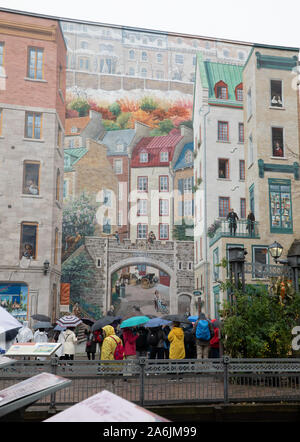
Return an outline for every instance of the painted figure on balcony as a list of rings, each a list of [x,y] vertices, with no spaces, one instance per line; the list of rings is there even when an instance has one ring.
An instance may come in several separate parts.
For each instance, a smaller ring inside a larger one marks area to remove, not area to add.
[[[228,212],[227,218],[226,218],[229,223],[230,235],[231,237],[232,235],[235,236],[236,234],[237,224],[237,220],[239,219],[238,215],[235,213],[233,208],[232,207],[229,213]]]
[[[252,211],[250,210],[248,215],[247,218],[247,227],[246,227],[248,231],[249,235],[250,236],[252,237],[254,232],[255,226],[255,217]]]

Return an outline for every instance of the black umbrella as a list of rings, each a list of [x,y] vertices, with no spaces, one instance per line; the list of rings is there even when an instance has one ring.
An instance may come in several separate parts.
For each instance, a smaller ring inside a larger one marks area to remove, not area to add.
[[[82,322],[87,325],[90,326],[94,325],[95,321],[91,319],[87,318],[81,318]]]
[[[44,322],[51,322],[51,318],[45,315],[41,314],[35,314],[31,316],[32,319]]]
[[[116,319],[115,318],[117,317],[111,316],[106,316],[96,321],[92,326],[91,331],[95,331],[100,329],[107,325],[109,325],[113,323]]]
[[[190,322],[184,315],[174,314],[168,314],[170,315],[166,315],[162,316],[162,318],[173,322],[178,322],[188,324],[190,324]]]

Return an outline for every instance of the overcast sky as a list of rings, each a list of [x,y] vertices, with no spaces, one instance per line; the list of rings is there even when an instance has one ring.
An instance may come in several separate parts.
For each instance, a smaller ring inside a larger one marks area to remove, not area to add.
[[[300,2],[296,0],[198,0],[97,0],[6,0],[0,0],[0,7],[57,17],[128,26],[181,33],[249,42],[285,46],[300,47]]]

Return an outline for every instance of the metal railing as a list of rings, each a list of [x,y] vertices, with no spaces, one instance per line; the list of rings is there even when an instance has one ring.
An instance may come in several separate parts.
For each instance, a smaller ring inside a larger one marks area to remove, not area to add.
[[[61,361],[54,359],[46,361],[18,361],[12,365],[0,371],[0,391],[27,378],[42,372],[49,372],[72,380],[72,384],[68,387],[53,394],[39,401],[34,406],[67,407],[77,403],[91,396],[104,389],[108,390],[128,400],[143,406],[175,404],[190,404],[248,402],[279,402],[300,401],[300,359],[231,359],[226,356],[222,359],[154,360],[142,358],[134,360],[118,361],[89,361],[85,360]]]
[[[233,227],[228,220],[224,220],[218,219],[217,224],[218,226],[213,234],[211,232],[209,243],[211,247],[217,240],[223,237],[240,238],[259,238],[259,233],[258,229],[259,223],[254,221],[252,226],[247,220],[237,220],[236,224],[236,228]]]

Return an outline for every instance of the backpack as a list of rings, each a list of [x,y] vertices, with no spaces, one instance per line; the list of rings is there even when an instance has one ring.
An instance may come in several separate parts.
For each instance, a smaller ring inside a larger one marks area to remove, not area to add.
[[[159,341],[158,334],[154,331],[150,331],[148,338],[148,344],[153,347],[157,346],[157,345]]]
[[[114,337],[113,339],[113,336],[110,336],[115,342],[117,345],[114,352],[114,360],[123,360],[124,358],[124,349],[121,339],[120,341],[116,341]]]
[[[209,328],[209,324],[207,320],[199,320],[198,322],[197,320],[196,333],[196,338],[201,340],[208,341],[209,341],[211,337],[211,333]]]

